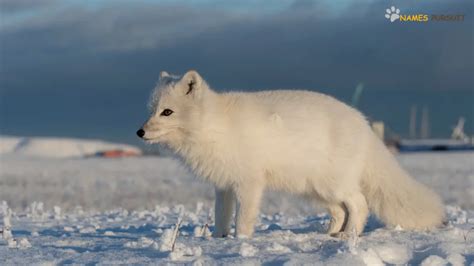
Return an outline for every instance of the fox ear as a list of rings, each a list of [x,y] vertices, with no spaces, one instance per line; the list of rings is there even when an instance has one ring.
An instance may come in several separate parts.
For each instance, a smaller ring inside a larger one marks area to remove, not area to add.
[[[201,76],[199,75],[197,71],[191,70],[184,74],[184,75],[182,79],[182,82],[186,84],[184,93],[186,94],[184,95],[195,95],[199,93],[200,93],[202,86],[203,80]]]
[[[167,77],[169,77],[170,76],[168,72],[165,71],[161,71],[163,72],[160,72],[160,79]]]

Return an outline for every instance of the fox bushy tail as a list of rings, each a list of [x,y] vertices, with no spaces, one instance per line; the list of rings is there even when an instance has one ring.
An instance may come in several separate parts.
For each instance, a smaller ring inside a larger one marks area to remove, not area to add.
[[[386,224],[390,226],[400,225],[403,229],[427,229],[434,228],[442,224],[444,217],[444,207],[440,197],[428,188],[411,177],[398,165],[398,163],[391,153],[385,148],[383,143],[374,136],[374,141],[372,141],[362,183],[362,189],[370,209]]]

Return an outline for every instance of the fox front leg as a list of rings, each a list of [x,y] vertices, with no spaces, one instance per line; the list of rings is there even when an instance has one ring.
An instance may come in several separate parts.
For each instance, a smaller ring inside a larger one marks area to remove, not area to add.
[[[259,210],[262,197],[263,193],[263,186],[256,184],[249,184],[236,189],[235,194],[237,202],[236,227],[235,236],[240,238],[251,237],[254,232],[254,227]]]
[[[231,220],[233,211],[234,201],[234,197],[233,193],[231,189],[220,189],[216,188],[215,191],[216,198],[215,201],[215,230],[213,234],[214,237],[226,237],[230,232]]]

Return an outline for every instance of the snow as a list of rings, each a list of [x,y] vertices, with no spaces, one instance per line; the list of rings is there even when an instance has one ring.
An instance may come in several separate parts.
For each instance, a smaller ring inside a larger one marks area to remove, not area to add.
[[[126,151],[132,151],[140,154],[141,150],[138,148],[130,145],[113,143],[97,140],[85,140],[68,138],[30,137],[22,137],[0,136],[0,154],[15,154],[24,156],[39,157],[52,157],[56,158],[75,157],[82,157],[92,155],[98,152],[115,149]]]
[[[239,254],[240,255],[244,257],[252,257],[256,255],[257,255],[258,251],[255,247],[249,244],[244,242],[245,243],[242,243],[240,247]]]
[[[409,260],[412,256],[411,251],[404,245],[388,243],[389,244],[374,247],[375,252],[381,260],[387,263],[399,265],[408,263]]]
[[[430,256],[423,260],[421,264],[421,266],[444,266],[448,264],[448,261],[447,261],[441,257],[436,255],[430,255]]]
[[[37,145],[42,139],[31,138],[21,149],[17,149],[20,138],[4,137],[0,140],[0,256],[4,264],[167,264],[171,263],[201,265],[231,264],[322,265],[404,265],[471,265],[474,261],[474,153],[440,153],[410,154],[397,156],[402,165],[414,176],[440,193],[446,202],[447,221],[444,227],[433,231],[407,232],[399,228],[387,229],[372,216],[362,237],[350,236],[347,241],[324,235],[330,219],[325,211],[301,199],[273,192],[266,196],[254,237],[242,239],[230,236],[222,239],[212,238],[213,222],[213,190],[211,186],[196,179],[176,159],[161,157],[143,157],[112,159],[100,158],[80,158],[86,153],[102,149],[99,144],[83,153],[76,148],[67,149],[60,157],[54,156],[57,145]],[[63,147],[78,147],[90,141],[48,139],[53,143],[71,142]],[[121,146],[110,143],[109,149]]]

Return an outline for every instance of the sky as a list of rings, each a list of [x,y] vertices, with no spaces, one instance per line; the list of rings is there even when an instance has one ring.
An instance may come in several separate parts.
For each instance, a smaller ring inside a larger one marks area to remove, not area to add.
[[[140,125],[146,118],[146,102],[161,70],[181,74],[190,69],[195,69],[217,90],[255,90],[285,88],[297,88],[321,91],[349,99],[358,84],[363,83],[365,90],[381,93],[397,91],[405,96],[416,90],[429,95],[465,95],[451,100],[453,107],[455,100],[473,96],[474,87],[473,24],[473,0],[380,1],[370,0],[324,1],[296,0],[267,1],[260,0],[228,1],[202,0],[155,1],[149,0],[126,1],[86,0],[0,0],[0,133],[22,135],[67,135],[89,137],[122,138]],[[406,14],[465,14],[464,22],[391,23],[384,17],[386,8],[394,5]],[[458,113],[472,118],[472,108],[465,102]],[[378,114],[379,118],[390,120],[390,110],[385,110],[387,115]]]

